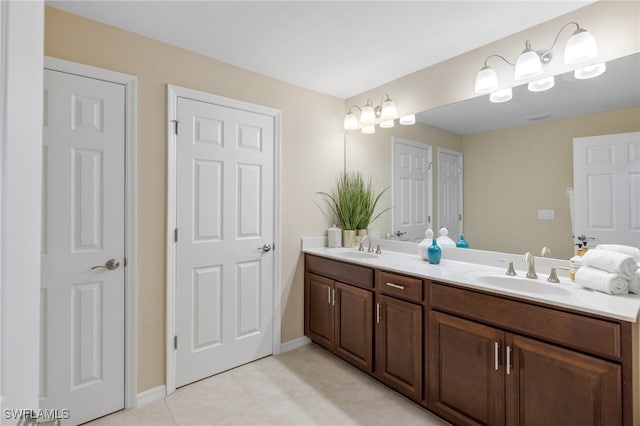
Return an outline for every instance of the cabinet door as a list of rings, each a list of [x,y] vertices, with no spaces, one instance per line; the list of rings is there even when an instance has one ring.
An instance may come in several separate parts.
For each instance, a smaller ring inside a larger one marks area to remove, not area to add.
[[[422,353],[423,349],[422,338],[422,306],[397,299],[380,295],[377,300],[376,309],[376,351],[375,374],[380,380],[404,395],[418,401],[422,401]]]
[[[507,334],[507,343],[511,361],[506,380],[507,421],[509,425],[622,425],[622,400],[621,369],[619,365],[596,358],[516,335]]]
[[[336,323],[334,349],[336,354],[368,373],[372,373],[373,345],[373,292],[335,281],[336,301]]]
[[[309,273],[307,273],[305,279],[305,335],[315,342],[331,350],[333,349],[334,333],[334,313],[333,306],[335,302],[333,288],[334,282],[329,279]]]
[[[504,371],[500,354],[503,349],[503,339],[504,335],[502,331],[435,311],[431,311],[429,320],[428,375],[428,395],[429,407],[432,411],[455,424],[476,425],[504,425]]]

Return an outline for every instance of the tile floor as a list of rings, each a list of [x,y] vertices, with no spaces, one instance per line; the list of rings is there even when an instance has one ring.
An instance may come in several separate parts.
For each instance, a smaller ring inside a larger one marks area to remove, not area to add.
[[[166,398],[133,410],[124,410],[91,422],[90,426],[125,425],[288,425],[392,425],[396,426],[421,425],[448,425],[445,422],[314,344],[310,344],[296,350],[277,356],[268,357],[181,388]]]

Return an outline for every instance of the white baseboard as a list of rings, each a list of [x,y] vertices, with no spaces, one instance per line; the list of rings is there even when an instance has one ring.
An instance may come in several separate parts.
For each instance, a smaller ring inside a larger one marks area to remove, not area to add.
[[[147,404],[157,400],[163,399],[166,395],[166,385],[161,385],[154,388],[149,389],[142,392],[138,393],[137,398],[137,408]]]
[[[283,353],[297,349],[311,343],[311,341],[307,336],[303,336],[298,338],[290,340],[286,342],[281,343],[280,353]]]

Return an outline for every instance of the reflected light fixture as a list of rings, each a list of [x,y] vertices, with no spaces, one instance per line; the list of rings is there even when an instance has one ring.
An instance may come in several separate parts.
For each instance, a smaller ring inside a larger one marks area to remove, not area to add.
[[[496,72],[487,64],[488,60],[494,57],[500,58],[506,63],[514,67],[514,80],[529,80],[528,91],[539,92],[551,89],[555,83],[554,76],[543,76],[544,67],[553,59],[552,51],[555,47],[561,34],[565,28],[573,25],[577,28],[566,43],[564,51],[564,64],[569,65],[585,65],[573,71],[576,79],[584,79],[591,78],[601,75],[606,69],[605,63],[589,64],[588,62],[597,57],[598,49],[593,35],[583,28],[577,22],[570,22],[562,27],[556,35],[551,47],[545,50],[536,50],[532,48],[529,39],[525,43],[525,47],[514,64],[502,56],[494,54],[487,57],[475,80],[475,92],[479,94],[491,93],[490,100],[494,102],[505,102],[511,98],[505,88],[501,89]]]
[[[371,99],[367,99],[366,104],[361,108],[356,105],[350,106],[344,119],[344,130],[354,130],[361,128],[362,133],[369,134],[375,133],[375,125],[377,124],[382,128],[390,128],[394,127],[394,120],[398,118],[397,107],[386,92],[382,97],[379,105],[374,106]],[[403,122],[404,116],[399,120],[402,125],[415,124],[415,116],[412,123]],[[353,109],[360,111],[359,119]]]

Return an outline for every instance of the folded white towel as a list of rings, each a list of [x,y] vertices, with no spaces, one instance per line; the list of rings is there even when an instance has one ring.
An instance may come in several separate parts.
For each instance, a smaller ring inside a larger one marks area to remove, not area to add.
[[[597,249],[613,251],[625,254],[634,257],[636,262],[640,263],[640,248],[635,247],[626,245],[614,244],[601,244],[595,247]]]
[[[620,276],[620,275],[589,267],[581,267],[576,273],[576,277],[575,282],[581,286],[602,292],[616,295],[627,294],[629,290],[629,282]]]
[[[636,272],[629,282],[629,292],[637,294],[640,294],[640,271],[636,271]]]
[[[589,266],[609,272],[619,274],[623,279],[630,280],[638,268],[638,265],[633,257],[628,255],[613,251],[605,250],[589,250],[583,257],[583,266]]]

